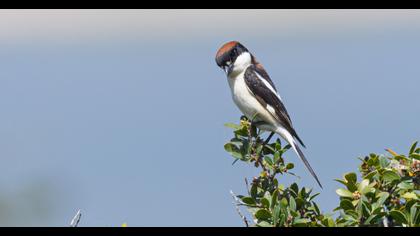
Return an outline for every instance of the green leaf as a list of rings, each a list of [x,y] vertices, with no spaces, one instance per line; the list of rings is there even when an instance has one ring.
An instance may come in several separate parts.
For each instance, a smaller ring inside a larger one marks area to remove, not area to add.
[[[292,211],[296,211],[296,202],[294,198],[295,197],[290,196],[289,200],[289,204],[290,208]]]
[[[415,220],[418,207],[416,202],[410,209],[410,220],[412,225],[415,225],[416,223],[416,218]]]
[[[404,215],[401,211],[395,210],[390,211],[389,213],[393,219],[399,223],[406,224],[408,223],[408,221],[405,215],[405,213]]]
[[[379,161],[381,168],[386,168],[389,164],[389,163],[386,157],[384,156],[380,156],[379,159]]]
[[[306,226],[307,224],[308,222],[309,224],[310,220],[302,218],[295,218],[293,221],[293,226],[298,227]]]
[[[375,209],[373,209],[372,214],[380,214],[382,212],[383,206],[384,205],[380,205],[376,204]],[[373,203],[372,207],[374,205]]]
[[[278,151],[281,150],[281,144],[280,139],[277,138],[275,144],[274,148],[276,148],[274,149]]]
[[[239,148],[231,143],[228,143],[224,145],[224,149],[229,153],[235,158],[242,158],[242,154],[240,152]]]
[[[250,191],[250,194],[252,198],[256,199],[257,197],[258,188],[257,184],[252,184]]]
[[[316,203],[312,201],[313,206],[318,216],[319,214],[320,216],[320,212],[319,208]]]
[[[283,197],[280,202],[280,203],[284,209],[285,208],[289,205],[288,204],[287,199]]]
[[[389,196],[390,194],[387,192],[382,192],[378,194],[377,197],[379,198],[377,202],[378,206],[382,205],[386,200]]]
[[[343,210],[347,211],[345,210],[354,210],[354,207],[351,201],[347,199],[344,199],[340,201],[340,206]]]
[[[240,127],[242,126],[232,123],[225,123],[224,126],[230,128],[234,129],[235,130],[242,128]]]
[[[280,226],[284,226],[286,219],[287,216],[286,213],[280,213],[279,222],[278,226],[279,225]]]
[[[357,219],[360,220],[363,216],[363,201],[360,199],[359,199],[356,207],[357,217],[358,215]]]
[[[411,156],[410,157],[415,159],[420,160],[420,154],[418,153],[413,153],[409,155]]]
[[[234,131],[235,134],[240,136],[247,137],[248,135],[248,130],[244,127],[241,128]]]
[[[310,193],[310,191],[313,191],[305,187],[303,187],[299,193],[299,196],[303,197],[301,198],[306,198],[307,193]]]
[[[356,189],[358,189],[356,185],[358,183],[348,183],[347,185],[347,189],[351,192],[354,192],[358,190]]]
[[[373,176],[374,176],[378,173],[377,170],[375,170],[365,175],[364,178],[367,179],[371,180]]]
[[[268,156],[264,156],[264,161],[267,162],[271,167],[273,164],[273,163],[272,159]]]
[[[254,216],[256,212],[257,211],[261,208],[258,207],[248,207],[248,211]]]
[[[407,158],[403,155],[397,155],[399,156],[395,156],[394,159],[398,161],[405,161],[409,159]]]
[[[297,211],[293,211],[290,209],[289,208],[290,215],[294,218],[299,217],[299,213]]]
[[[276,164],[278,164],[281,159],[280,157],[280,153],[279,152],[275,152],[273,158],[273,162]]]
[[[358,217],[358,215],[355,210],[349,210],[345,212],[346,214],[350,216],[354,219],[357,219]]]
[[[243,144],[243,145],[240,150],[241,152],[242,157],[245,158],[247,155],[248,157],[252,148],[252,144],[251,146],[248,140],[245,140]]]
[[[258,210],[255,214],[255,217],[259,220],[267,220],[271,218],[272,216],[270,212],[268,210],[264,209],[262,209]]]
[[[295,183],[293,183],[290,187],[290,188],[295,194],[293,195],[297,196],[299,192],[299,189],[297,184]]]
[[[289,150],[291,147],[291,146],[292,145],[288,144],[284,146],[283,149],[285,151]]]
[[[251,197],[242,197],[241,200],[242,202],[248,205],[254,205],[256,204],[255,200]]]
[[[230,143],[234,144],[234,145],[238,146],[242,145],[243,141],[242,139],[238,138],[232,138],[230,141]]]
[[[285,168],[289,170],[294,168],[294,164],[293,163],[289,163],[285,166],[287,167]]]
[[[410,190],[414,189],[414,185],[413,182],[409,181],[403,181],[396,186],[402,190]]]
[[[328,226],[328,218],[323,218],[321,221],[322,225],[324,226]]]
[[[272,187],[276,189],[278,189],[278,181],[275,177],[273,180]]]
[[[414,153],[417,145],[418,141],[417,141],[413,143],[410,149],[409,154],[410,154]]]
[[[340,183],[346,186],[347,186],[347,182],[343,180],[339,179],[334,179],[335,181]]]
[[[336,190],[336,192],[339,196],[344,197],[353,198],[353,194],[349,191],[345,189],[341,188],[340,188]]]
[[[413,192],[407,192],[400,197],[402,197],[408,199],[413,199],[417,200],[418,199],[417,195]]]
[[[358,188],[358,191],[363,194],[363,193],[367,192],[366,189],[367,188],[369,184],[369,180],[365,179],[361,181]]]
[[[279,184],[278,187],[279,191],[284,191],[285,188],[283,184]]]
[[[332,218],[328,218],[328,227],[334,227],[335,225],[334,220]]]
[[[263,198],[260,200],[263,207],[265,208],[269,208],[270,207],[270,203],[268,199],[264,198]]]
[[[364,217],[368,217],[370,214],[370,206],[368,202],[366,202],[362,201],[362,207],[363,215]]]
[[[274,156],[276,152],[274,148],[270,145],[265,145],[264,147],[270,151],[270,152],[263,151],[265,152],[263,153],[270,154],[274,153]]]
[[[255,155],[259,155],[261,152],[263,148],[262,144],[261,146],[260,144],[256,149],[255,153],[257,154]]]
[[[371,215],[370,215],[364,223],[365,225],[374,224],[375,224],[375,222],[382,216],[374,214],[373,214]]]
[[[257,226],[262,227],[273,227],[273,225],[266,221],[260,221],[257,225]]]
[[[407,210],[407,211],[418,201],[414,199],[406,199],[405,204],[405,208],[403,208]]]
[[[301,197],[299,197],[295,199],[296,203],[296,208],[299,209],[300,209],[304,206],[305,202]]]
[[[351,172],[352,173],[348,173],[344,175],[344,179],[348,180],[347,181],[347,182],[352,183],[356,183],[357,179],[357,177],[355,173]]]
[[[279,192],[277,188],[272,194],[271,203],[271,208],[272,208],[277,205],[278,200],[278,196]]]
[[[280,205],[276,205],[274,208],[273,213],[273,223],[275,226],[279,226],[278,225],[280,218]]]
[[[321,193],[317,193],[313,195],[309,198],[309,201],[312,201],[315,197],[319,195]]]
[[[387,170],[383,172],[382,176],[384,181],[391,182],[395,181],[396,180],[400,180],[400,176],[396,173],[393,171]]]

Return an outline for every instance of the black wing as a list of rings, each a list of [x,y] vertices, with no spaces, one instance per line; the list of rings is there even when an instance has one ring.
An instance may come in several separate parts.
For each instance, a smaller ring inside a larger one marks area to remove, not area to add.
[[[276,92],[276,89],[274,85],[268,76],[268,75],[262,67],[258,68],[256,65],[252,65],[245,70],[244,78],[246,84],[250,90],[260,103],[262,105],[269,111],[268,106],[272,107],[275,112],[273,115],[286,130],[299,141],[302,146],[305,147],[302,141],[299,137],[294,129],[289,115],[284,105],[277,94],[272,92],[272,90],[261,80],[263,79],[267,81],[273,88]],[[260,73],[261,69],[262,68],[263,73]]]
[[[254,56],[252,56],[252,63],[254,66],[254,70],[266,80],[273,88],[277,93],[277,90],[273,82],[272,82],[270,77],[264,68],[261,63],[258,62]]]

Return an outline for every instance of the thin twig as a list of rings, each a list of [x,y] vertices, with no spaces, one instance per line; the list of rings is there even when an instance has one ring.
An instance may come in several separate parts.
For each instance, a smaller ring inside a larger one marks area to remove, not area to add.
[[[256,162],[259,163],[259,164],[262,168],[265,173],[266,171],[269,176],[270,174],[269,172],[263,164],[262,159],[262,153],[264,148],[268,143],[272,137],[275,133],[273,132],[271,132],[267,139],[262,143],[262,148],[260,152],[261,153],[258,153]]]
[[[244,222],[247,228],[248,226],[249,228],[249,224],[248,221],[244,215],[240,212],[239,205],[241,205],[242,204],[240,200],[240,199],[237,198],[235,194],[234,194],[232,190],[230,190],[230,194],[231,194],[234,200],[235,207],[237,211],[237,212]]]
[[[79,209],[76,214],[73,218],[70,224],[70,227],[77,227],[80,221],[81,217],[81,210]]]
[[[264,172],[267,172],[268,176],[270,174],[265,166],[262,161],[262,156],[259,156],[257,159],[258,164],[261,166]]]
[[[261,152],[262,154],[262,150],[259,154],[257,154],[256,162],[260,165],[264,172],[266,172],[269,177],[271,176],[269,170],[267,170],[267,169],[263,163],[262,157]]]

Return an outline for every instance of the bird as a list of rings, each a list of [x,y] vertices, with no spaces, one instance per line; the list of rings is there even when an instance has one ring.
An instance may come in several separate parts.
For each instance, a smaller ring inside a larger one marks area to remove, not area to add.
[[[251,122],[255,126],[262,130],[271,132],[265,143],[276,133],[289,143],[296,154],[303,162],[309,171],[321,188],[323,188],[315,172],[309,163],[299,146],[299,144],[305,147],[303,142],[298,135],[294,128],[290,117],[287,111],[282,99],[270,77],[263,66],[249,50],[238,41],[231,41],[222,45],[217,52],[215,57],[216,63],[226,74],[233,101],[239,109]]]

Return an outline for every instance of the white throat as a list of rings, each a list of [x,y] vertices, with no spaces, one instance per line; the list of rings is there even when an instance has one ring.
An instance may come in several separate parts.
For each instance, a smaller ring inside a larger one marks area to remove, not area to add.
[[[248,52],[244,52],[238,56],[235,61],[233,65],[233,68],[231,73],[229,76],[229,77],[233,77],[242,72],[246,70],[247,67],[251,65],[252,61],[252,58],[250,53]]]

